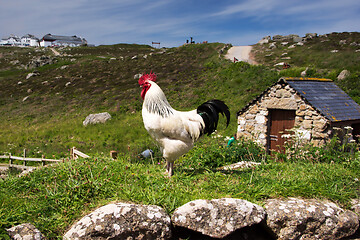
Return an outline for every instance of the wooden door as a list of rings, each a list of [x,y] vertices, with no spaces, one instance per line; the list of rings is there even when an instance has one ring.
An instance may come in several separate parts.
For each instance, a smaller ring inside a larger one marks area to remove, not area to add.
[[[285,138],[281,136],[285,134],[289,134],[292,132],[286,131],[293,128],[295,123],[295,110],[290,110],[270,109],[269,112],[270,119],[269,123],[268,146],[270,151],[274,150],[280,152],[284,152],[284,142],[290,139],[286,138]]]

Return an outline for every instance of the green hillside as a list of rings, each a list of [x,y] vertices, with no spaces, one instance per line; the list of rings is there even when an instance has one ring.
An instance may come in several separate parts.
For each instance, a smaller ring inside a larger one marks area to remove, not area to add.
[[[140,90],[135,74],[153,71],[158,75],[158,81],[174,108],[182,110],[192,109],[210,98],[222,99],[230,106],[233,123],[228,131],[235,132],[235,113],[253,96],[257,94],[278,78],[277,73],[269,71],[264,67],[252,67],[246,64],[238,64],[234,65],[220,57],[218,52],[225,44],[213,44],[190,45],[169,49],[154,49],[148,46],[130,45],[123,44],[110,46],[59,49],[61,56],[55,57],[50,49],[40,50],[25,48],[1,48],[2,56],[1,60],[0,87],[2,91],[0,102],[1,116],[0,115],[2,137],[0,141],[0,152],[6,153],[19,154],[26,148],[31,155],[55,155],[59,157],[65,157],[69,148],[74,146],[88,153],[106,152],[113,150],[123,151],[141,145],[148,145],[152,142],[142,125],[141,112],[142,102]],[[83,127],[82,122],[88,114],[108,111],[113,119],[104,125]],[[25,69],[21,67],[31,60],[35,56],[48,56],[55,63],[32,69]],[[256,72],[261,73],[251,80],[248,75]],[[34,72],[38,74],[27,79],[27,74]],[[18,64],[11,64],[16,60]]]
[[[55,155],[59,157],[65,157],[69,148],[74,146],[88,153],[108,152],[110,150],[122,151],[143,145],[148,145],[152,142],[142,125],[141,114],[142,101],[135,74],[153,71],[158,75],[158,83],[175,109],[184,110],[194,109],[203,102],[211,98],[223,99],[229,106],[232,114],[232,125],[226,130],[226,134],[233,134],[236,130],[236,113],[250,100],[282,76],[298,76],[308,66],[308,77],[328,77],[336,81],[337,75],[344,69],[351,70],[351,77],[337,84],[356,100],[360,100],[360,88],[357,82],[360,69],[360,53],[355,51],[358,47],[349,44],[360,42],[360,33],[335,34],[311,39],[302,46],[290,49],[291,42],[286,46],[279,45],[275,50],[269,50],[267,45],[254,45],[256,60],[263,65],[251,66],[245,63],[234,64],[224,59],[219,52],[225,45],[220,43],[188,45],[167,49],[155,49],[149,46],[122,44],[106,46],[57,49],[61,55],[56,57],[50,49],[16,48],[4,47],[0,48],[0,96],[1,126],[0,153],[21,154],[24,148],[32,155]],[[83,127],[82,122],[88,114],[108,111],[112,116],[112,120],[104,125]],[[288,61],[293,67],[287,70],[274,69],[273,64],[281,60],[281,55],[285,52],[292,58]],[[33,68],[32,62],[41,57],[51,64]],[[330,53],[331,49],[339,49],[338,53]],[[346,40],[346,44],[339,45],[339,40]],[[27,79],[27,75],[34,72],[37,74]]]
[[[0,154],[21,156],[25,148],[29,157],[68,158],[70,148],[75,147],[92,157],[88,159],[68,160],[62,163],[40,169],[20,178],[13,172],[5,179],[0,179],[0,238],[7,239],[6,228],[22,223],[31,222],[50,239],[59,239],[72,223],[95,208],[113,201],[123,201],[159,205],[169,212],[191,200],[227,197],[241,198],[260,204],[268,198],[287,197],[320,198],[330,199],[349,209],[349,200],[360,196],[358,178],[360,169],[359,152],[343,152],[336,139],[324,148],[309,149],[294,159],[284,157],[284,162],[278,162],[253,142],[239,141],[239,145],[227,148],[225,137],[233,135],[237,128],[236,113],[251,100],[283,76],[298,76],[307,68],[307,76],[331,78],[360,104],[359,76],[360,72],[360,33],[334,33],[308,40],[303,46],[290,47],[293,43],[285,45],[278,44],[276,49],[268,49],[271,43],[254,45],[254,56],[259,65],[250,65],[244,62],[233,63],[224,59],[227,45],[221,43],[195,44],[166,49],[158,49],[145,45],[120,44],[108,46],[65,48],[55,49],[61,55],[56,55],[51,49],[0,47]],[[176,162],[175,175],[170,179],[164,177],[163,162],[157,147],[144,128],[141,115],[142,101],[136,74],[147,73],[151,71],[157,74],[158,83],[165,93],[171,105],[178,110],[189,110],[212,98],[222,99],[230,107],[231,119],[229,127],[225,128],[225,120],[221,118],[217,134],[202,139],[194,149]],[[261,162],[262,166],[237,171],[224,171],[217,168],[240,160]],[[91,125],[84,127],[82,123],[90,113],[109,112],[113,118],[104,124]],[[155,149],[155,159],[139,159],[138,154],[148,148]],[[284,70],[273,65],[283,61],[284,56],[290,57],[287,61],[292,67]],[[344,80],[338,81],[337,76],[344,69],[350,70],[350,76]],[[119,159],[115,161],[108,157],[111,150],[119,151]]]
[[[329,78],[335,81],[337,85],[350,95],[355,101],[360,102],[360,87],[359,83],[360,65],[360,32],[345,32],[341,33],[335,33],[320,35],[316,37],[307,39],[302,46],[292,40],[276,41],[272,41],[262,45],[258,44],[254,46],[254,54],[257,62],[278,70],[282,68],[279,66],[275,67],[275,64],[283,62],[290,64],[291,68],[282,72],[281,75],[292,77],[299,77],[302,71],[308,68],[306,77],[324,77]],[[342,81],[338,81],[337,77],[343,69],[350,71],[350,76]],[[270,45],[275,43],[276,48],[270,48]],[[281,43],[287,43],[284,45]]]

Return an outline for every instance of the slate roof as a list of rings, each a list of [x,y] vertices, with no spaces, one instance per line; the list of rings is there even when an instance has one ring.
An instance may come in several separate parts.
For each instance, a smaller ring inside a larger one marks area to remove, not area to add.
[[[308,102],[315,108],[320,111],[322,115],[332,122],[346,121],[353,120],[360,120],[360,106],[352,99],[331,80],[330,79],[312,78],[281,78],[286,82],[302,96]]]
[[[8,37],[5,37],[1,39],[4,40],[8,40],[12,38],[16,40],[20,41],[20,38],[17,36],[12,34]]]
[[[27,34],[22,37],[23,38],[28,38],[36,40],[40,40],[33,35],[31,34]]]
[[[325,117],[332,122],[336,122],[356,120],[360,120],[360,106],[352,99],[331,80],[330,79],[316,78],[298,78],[284,77],[279,79],[278,83],[283,83],[287,84],[295,90],[301,95],[303,99],[311,105]],[[256,101],[266,92],[273,86],[271,86],[262,94],[255,99],[251,102],[246,105],[243,109],[238,112],[238,115],[246,111],[246,109]]]
[[[84,44],[86,40],[76,36],[63,36],[48,34],[46,34],[43,38],[43,40],[48,41],[56,41],[61,43],[78,44]]]

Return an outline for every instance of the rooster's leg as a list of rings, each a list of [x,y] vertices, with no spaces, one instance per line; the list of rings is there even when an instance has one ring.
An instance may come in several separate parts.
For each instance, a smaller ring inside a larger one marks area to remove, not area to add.
[[[168,175],[170,178],[173,174],[173,167],[174,163],[172,162],[167,161],[167,169]]]

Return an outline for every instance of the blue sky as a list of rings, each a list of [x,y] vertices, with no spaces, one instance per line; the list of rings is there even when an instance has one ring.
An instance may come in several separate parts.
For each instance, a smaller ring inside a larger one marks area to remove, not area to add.
[[[334,32],[355,31],[360,31],[360,0],[287,0],[221,0],[156,0],[152,1],[146,0],[63,0],[59,1],[47,0],[0,0],[0,37],[6,37],[12,34],[20,36],[30,33],[40,38],[48,33],[56,35],[75,35],[85,37],[89,43],[98,45],[103,44],[130,43],[147,44],[151,45],[152,41],[161,43],[161,47],[175,47],[183,44],[192,36],[196,42],[204,41],[230,43],[234,45],[249,45],[257,43],[264,36],[295,34],[302,36],[309,32],[321,34]]]

